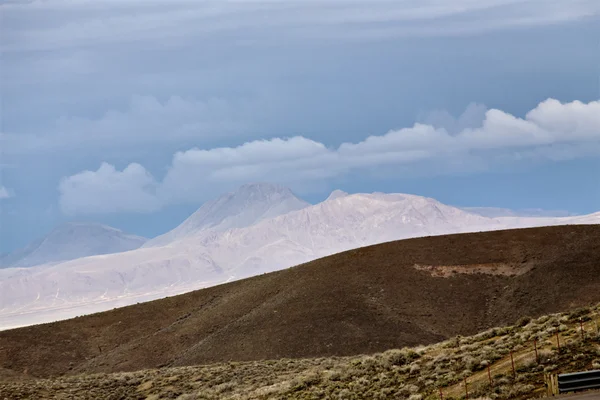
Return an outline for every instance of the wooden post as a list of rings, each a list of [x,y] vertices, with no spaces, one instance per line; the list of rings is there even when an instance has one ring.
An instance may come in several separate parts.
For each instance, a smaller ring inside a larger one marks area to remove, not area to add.
[[[515,364],[514,363],[513,352],[511,349],[510,354],[512,368],[513,376],[516,376]]]
[[[534,347],[536,359],[537,364],[539,364],[539,358],[537,346],[537,339],[534,338]]]
[[[555,389],[555,378],[554,380],[555,375],[553,374],[544,374],[544,379],[546,382],[546,397],[553,397],[557,395],[558,390]]]
[[[469,396],[468,395],[468,391],[467,380],[465,376],[464,380],[465,390],[466,397],[464,398],[468,400]]]
[[[580,323],[581,333],[582,341],[586,340],[585,339],[583,323],[582,318],[580,318]]]
[[[554,396],[559,395],[557,374],[551,374],[550,379],[551,377],[551,390],[552,396]]]
[[[441,388],[439,388],[439,390],[440,400],[443,400],[443,393]]]
[[[490,387],[494,386],[493,385],[492,377],[491,376],[490,366],[488,363],[487,368],[488,376],[490,384]]]
[[[557,329],[556,335],[557,343],[557,347],[559,353],[561,349],[560,347],[560,343],[558,330]]]

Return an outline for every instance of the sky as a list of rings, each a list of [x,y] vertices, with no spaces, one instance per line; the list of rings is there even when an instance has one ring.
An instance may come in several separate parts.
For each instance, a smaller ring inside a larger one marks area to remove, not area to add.
[[[401,192],[429,196],[450,205],[504,207],[514,209],[539,208],[581,214],[600,211],[600,3],[595,0],[514,0],[282,1],[209,1],[69,0],[34,1],[0,0],[0,252],[10,251],[40,237],[55,226],[65,221],[95,221],[151,238],[172,229],[207,200],[249,182],[273,182],[288,186],[308,202],[322,201],[334,188],[354,192]]]

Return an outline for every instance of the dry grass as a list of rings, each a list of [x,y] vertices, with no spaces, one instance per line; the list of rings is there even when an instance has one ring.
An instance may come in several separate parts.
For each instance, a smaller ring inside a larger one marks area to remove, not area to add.
[[[600,305],[568,313],[547,315],[536,319],[521,320],[514,326],[491,329],[470,337],[457,337],[433,345],[392,350],[371,355],[304,359],[284,359],[264,361],[223,363],[201,366],[155,369],[126,373],[79,375],[46,380],[13,380],[0,384],[0,399],[143,399],[147,400],[168,399],[190,400],[203,399],[369,399],[387,399],[391,398],[415,400],[437,399],[441,388],[446,399],[464,398],[463,378],[467,378],[470,398],[490,399],[523,399],[540,397],[544,389],[543,372],[567,372],[592,368],[600,363],[600,337],[596,329],[600,316]],[[538,344],[540,363],[536,362],[533,346],[534,337]],[[517,373],[513,377],[510,355],[512,349]],[[585,336],[582,340],[579,318],[584,321]],[[558,330],[561,343],[560,352],[555,343]],[[487,370],[489,364],[493,381],[490,386]]]

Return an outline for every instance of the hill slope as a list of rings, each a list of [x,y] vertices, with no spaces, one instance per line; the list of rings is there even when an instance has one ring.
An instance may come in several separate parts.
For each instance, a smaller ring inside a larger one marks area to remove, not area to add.
[[[147,239],[134,235],[127,234],[115,228],[95,223],[72,222],[63,224],[57,227],[44,237],[32,243],[25,248],[8,254],[0,259],[0,268],[17,267],[30,267],[36,265],[66,261],[89,256],[122,252],[136,249],[143,245]]]
[[[595,326],[600,320],[600,305],[593,307],[575,310],[571,313],[546,315],[529,321],[523,318],[517,326],[496,327],[469,337],[456,337],[444,342],[413,348],[391,349],[381,353],[343,357],[269,360],[265,361],[223,363],[199,366],[152,369],[126,373],[100,374],[82,374],[43,380],[31,379],[24,375],[0,377],[0,392],[12,399],[61,399],[69,398],[101,400],[121,399],[126,400],[175,398],[180,399],[228,399],[232,400],[273,399],[416,399],[436,400],[464,398],[466,381],[470,399],[521,400],[545,397],[548,393],[545,374],[567,373],[600,368],[600,334]],[[581,394],[581,399],[599,399],[598,391]],[[562,345],[560,350],[555,346],[557,326]],[[580,317],[583,321],[584,337],[581,337]],[[511,357],[514,361],[516,376],[513,377]]]
[[[600,226],[565,226],[430,237],[393,242],[345,252],[292,268],[173,297],[65,321],[0,332],[0,369],[21,372],[26,369],[34,376],[49,376],[70,372],[113,372],[165,366],[178,366],[232,360],[253,360],[270,358],[345,355],[374,352],[404,346],[436,342],[460,334],[472,334],[482,329],[513,322],[522,315],[539,315],[600,301]]]

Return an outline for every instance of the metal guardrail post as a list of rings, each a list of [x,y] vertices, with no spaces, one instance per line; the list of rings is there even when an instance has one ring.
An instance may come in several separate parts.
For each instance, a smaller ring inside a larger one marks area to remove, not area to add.
[[[558,393],[564,393],[569,392],[596,389],[600,389],[600,370],[594,370],[590,371],[586,371],[566,374],[560,374],[557,376],[558,386]]]

